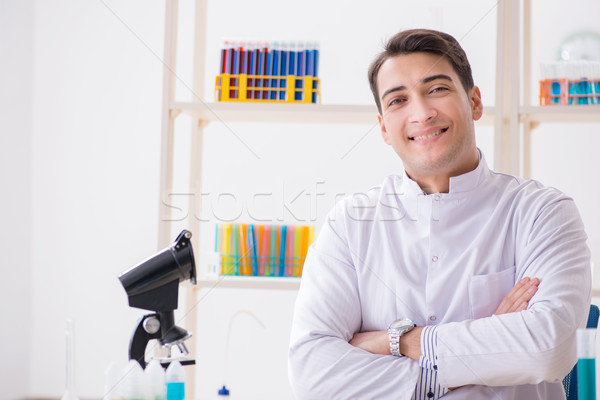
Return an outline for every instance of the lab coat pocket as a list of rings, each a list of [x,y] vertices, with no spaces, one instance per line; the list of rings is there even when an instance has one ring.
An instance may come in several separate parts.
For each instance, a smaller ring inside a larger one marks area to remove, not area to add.
[[[498,272],[484,275],[477,275],[470,278],[469,285],[469,299],[471,307],[472,318],[476,319],[490,316],[494,313],[506,294],[511,290],[515,283],[515,274],[516,268],[513,266]]]

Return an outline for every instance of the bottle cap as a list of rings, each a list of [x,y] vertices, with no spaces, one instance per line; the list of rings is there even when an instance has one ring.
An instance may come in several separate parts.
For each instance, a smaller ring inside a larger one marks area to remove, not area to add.
[[[218,395],[221,396],[229,396],[229,391],[224,384],[221,389],[218,390]]]

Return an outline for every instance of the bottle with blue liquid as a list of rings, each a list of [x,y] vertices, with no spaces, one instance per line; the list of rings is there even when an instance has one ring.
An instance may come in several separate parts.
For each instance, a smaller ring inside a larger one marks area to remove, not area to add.
[[[166,371],[165,382],[166,380],[166,400],[185,400],[185,373],[183,367],[179,361],[172,361]]]
[[[596,329],[577,329],[577,370],[578,392],[578,400],[596,400],[596,375],[595,371],[596,353],[595,347],[596,343]]]

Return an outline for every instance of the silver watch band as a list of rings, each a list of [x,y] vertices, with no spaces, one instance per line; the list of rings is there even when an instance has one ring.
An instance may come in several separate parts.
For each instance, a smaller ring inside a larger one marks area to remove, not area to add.
[[[413,329],[416,325],[413,321],[407,318],[403,318],[392,322],[388,328],[388,335],[389,339],[390,353],[394,356],[399,357],[403,357],[400,351],[400,338],[404,333],[408,332]]]
[[[390,347],[390,351],[393,356],[399,357],[403,357],[403,356],[400,352],[400,350],[399,343],[401,334],[398,330],[392,329],[394,330],[388,330],[389,342]]]

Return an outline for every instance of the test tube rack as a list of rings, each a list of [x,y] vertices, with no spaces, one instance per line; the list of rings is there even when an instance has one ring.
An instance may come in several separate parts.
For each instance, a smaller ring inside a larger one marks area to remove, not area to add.
[[[314,239],[314,226],[270,225],[238,224],[227,223],[216,225],[215,250],[218,255],[218,265],[211,266],[211,271],[222,275],[245,276],[283,277],[297,277],[301,276],[308,249]]]
[[[228,74],[221,74],[216,77],[215,90],[215,101],[220,102],[249,102],[272,103],[276,102],[291,103],[321,103],[320,79],[312,76],[308,76],[300,77],[291,75],[285,76],[240,74],[236,75]]]
[[[540,93],[539,97],[541,106],[558,105],[581,105],[600,104],[600,79],[572,79],[562,78],[560,79],[548,79],[540,80]]]

